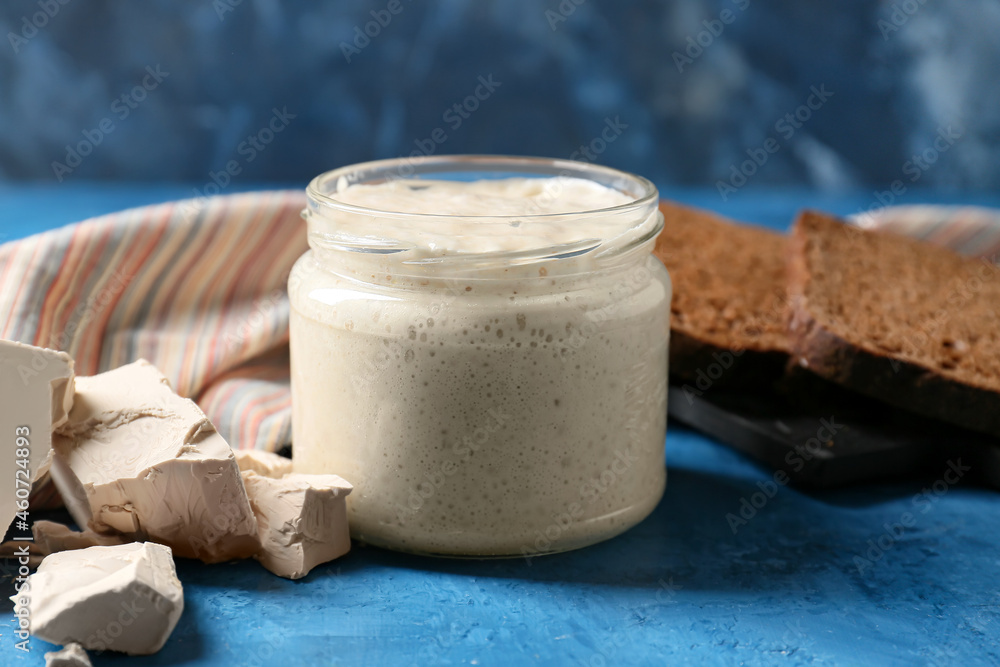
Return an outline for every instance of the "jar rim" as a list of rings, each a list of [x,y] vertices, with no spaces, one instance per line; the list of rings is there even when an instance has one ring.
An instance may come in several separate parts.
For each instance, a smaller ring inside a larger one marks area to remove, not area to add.
[[[663,220],[658,208],[658,190],[648,179],[619,170],[586,162],[549,158],[489,155],[443,155],[373,161],[350,165],[318,175],[307,187],[307,207],[303,214],[309,225],[309,244],[315,250],[347,252],[354,256],[379,257],[409,271],[457,271],[480,272],[497,268],[532,265],[559,260],[557,270],[564,272],[572,270],[575,259],[608,264],[653,240],[662,228]],[[342,202],[333,193],[357,183],[376,184],[398,179],[411,180],[425,176],[439,180],[469,181],[515,177],[572,177],[587,180],[626,195],[630,201],[610,206],[570,212],[487,215],[388,211]],[[439,222],[471,223],[484,229],[503,231],[498,225],[519,227],[521,233],[534,236],[537,242],[520,245],[504,243],[505,234],[492,233],[490,247],[468,251],[457,250],[438,234],[438,245],[424,243],[428,233],[432,239]],[[579,228],[580,234],[548,239],[537,231],[558,226]],[[587,227],[586,222],[601,223]]]
[[[525,221],[540,221],[569,216],[592,215],[596,216],[638,210],[658,202],[659,194],[655,185],[646,178],[624,171],[592,163],[554,158],[477,154],[404,157],[356,163],[325,172],[312,179],[306,189],[310,207],[321,206],[353,214],[422,219],[465,219],[488,224],[492,221],[507,224],[512,215],[500,215],[421,213],[373,208],[346,203],[329,194],[332,183],[334,192],[344,184],[377,183],[397,179],[418,179],[423,176],[460,173],[473,174],[490,174],[496,177],[531,174],[538,176],[562,176],[586,179],[615,189],[632,197],[631,201],[613,206],[569,212],[547,213],[535,213],[512,216]],[[626,184],[631,185],[636,194],[621,189]]]

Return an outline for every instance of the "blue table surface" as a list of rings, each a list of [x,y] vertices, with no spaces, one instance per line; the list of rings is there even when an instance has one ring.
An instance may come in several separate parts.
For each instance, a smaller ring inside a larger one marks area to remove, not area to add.
[[[985,489],[944,483],[945,469],[932,478],[809,494],[781,486],[735,534],[726,515],[738,515],[744,500],[760,503],[773,472],[703,435],[671,423],[666,440],[669,484],[662,502],[647,520],[620,537],[584,550],[532,560],[469,561],[422,558],[362,546],[295,583],[274,577],[252,561],[210,566],[179,560],[177,570],[185,588],[186,610],[164,650],[153,656],[92,655],[94,665],[356,665],[687,664],[1000,664],[1000,494]],[[63,186],[0,185],[0,232],[8,240],[122,208],[190,196],[191,186],[74,184]],[[876,203],[873,191],[823,195],[803,190],[742,190],[724,203],[714,190],[662,189],[662,195],[782,229],[795,211],[808,205],[846,215]],[[14,649],[13,615],[7,607],[0,628],[0,665],[37,665],[52,646],[32,638],[28,655]],[[1000,196],[907,192],[904,202],[971,203],[1000,207]],[[0,580],[0,592],[9,596],[13,588],[9,577]],[[909,512],[911,527],[896,527]]]

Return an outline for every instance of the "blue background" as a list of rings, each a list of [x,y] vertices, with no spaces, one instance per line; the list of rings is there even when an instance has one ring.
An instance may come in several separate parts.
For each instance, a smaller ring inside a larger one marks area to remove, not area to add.
[[[54,166],[107,119],[113,128],[63,181],[87,179],[182,181],[201,188],[232,159],[240,169],[232,181],[301,183],[324,170],[353,162],[410,154],[439,127],[448,135],[436,153],[508,153],[567,157],[599,137],[607,119],[619,119],[628,128],[594,156],[599,162],[643,174],[660,185],[714,185],[772,136],[781,146],[753,176],[749,185],[807,185],[826,190],[886,185],[903,176],[906,162],[932,145],[940,128],[961,128],[961,138],[920,175],[919,185],[967,190],[995,188],[1000,182],[1000,93],[995,74],[1000,68],[1000,4],[992,0],[808,1],[762,0],[446,0],[430,3],[396,0],[398,14],[389,14],[390,0],[315,2],[297,0],[152,0],[138,4],[105,0],[41,0],[59,8],[49,19],[36,0],[7,0],[0,11],[0,179],[57,182]],[[806,103],[814,86],[834,94],[789,137],[774,125]],[[444,114],[475,92],[479,76],[501,83],[456,129]],[[266,128],[275,107],[294,115],[262,152],[239,151],[242,142]],[[157,65],[165,76],[149,90],[135,89]]]

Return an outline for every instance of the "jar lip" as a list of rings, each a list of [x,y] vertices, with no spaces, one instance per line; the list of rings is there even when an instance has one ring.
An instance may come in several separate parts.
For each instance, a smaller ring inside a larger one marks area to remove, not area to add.
[[[317,205],[353,214],[393,218],[398,217],[416,219],[455,219],[474,220],[481,224],[494,222],[507,224],[512,217],[525,221],[541,221],[570,216],[599,215],[637,210],[658,204],[659,192],[652,182],[638,175],[601,165],[564,159],[524,156],[473,154],[408,157],[379,160],[349,165],[325,172],[317,176],[308,184],[306,191],[310,206]],[[395,179],[417,179],[421,177],[462,172],[488,174],[498,177],[530,174],[545,177],[563,176],[581,178],[611,187],[634,198],[628,202],[608,207],[569,212],[543,213],[512,216],[501,215],[424,213],[378,209],[346,203],[329,194],[331,183],[335,192],[342,184],[377,183]],[[610,183],[630,184],[639,193],[625,192]],[[369,178],[361,177],[370,174]]]

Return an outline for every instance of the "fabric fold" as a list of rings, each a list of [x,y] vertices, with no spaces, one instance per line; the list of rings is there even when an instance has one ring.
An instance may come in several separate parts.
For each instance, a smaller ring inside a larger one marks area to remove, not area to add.
[[[291,443],[288,343],[289,304],[285,285],[293,263],[308,249],[302,211],[306,203],[302,191],[266,191],[159,204],[106,215],[0,246],[0,337],[68,352],[75,360],[78,375],[94,375],[145,357],[163,372],[180,395],[195,399],[233,448],[277,450]]]

